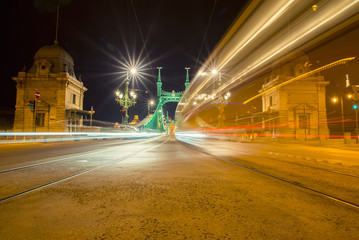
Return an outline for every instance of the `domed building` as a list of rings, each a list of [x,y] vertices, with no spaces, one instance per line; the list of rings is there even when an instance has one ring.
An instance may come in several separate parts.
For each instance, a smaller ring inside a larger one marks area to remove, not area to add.
[[[55,40],[55,44],[42,47],[36,52],[32,67],[27,71],[24,69],[18,73],[18,76],[12,78],[17,84],[16,106],[13,131],[77,131],[81,128],[84,116],[89,115],[89,112],[83,110],[83,103],[84,93],[87,89],[81,80],[77,78],[74,72],[74,62],[70,54],[60,47]]]

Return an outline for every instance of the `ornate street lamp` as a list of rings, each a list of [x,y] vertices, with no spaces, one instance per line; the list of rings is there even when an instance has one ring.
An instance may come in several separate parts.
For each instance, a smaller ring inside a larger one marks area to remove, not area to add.
[[[214,92],[215,90],[216,89],[222,85],[222,73],[220,72],[216,69],[212,69],[212,71],[211,71],[214,78],[214,82],[213,87],[214,87],[212,95],[211,94],[212,103],[215,105],[219,112],[217,117],[218,121],[217,127],[222,127],[224,126],[225,112],[225,108],[226,108],[231,94],[228,92],[222,95],[216,96]],[[218,79],[216,82],[216,77],[218,73]]]
[[[342,118],[341,123],[342,127],[343,139],[344,137],[345,130],[344,121],[344,110],[343,103],[343,99],[344,98],[340,97],[341,115],[341,120]],[[339,101],[337,97],[334,97],[331,99],[334,104],[338,102]]]
[[[154,100],[150,100],[148,103],[148,115],[149,115],[151,110],[151,106],[154,105]]]
[[[128,113],[128,109],[136,104],[136,97],[137,97],[136,93],[132,90],[129,95],[128,85],[129,87],[129,73],[127,72],[125,81],[125,91],[124,93],[119,90],[116,91],[116,96],[115,100],[122,106],[124,111],[125,111],[125,117],[123,122],[124,124],[128,124],[128,120],[129,116]],[[133,74],[137,73],[136,69],[132,69],[129,71]]]

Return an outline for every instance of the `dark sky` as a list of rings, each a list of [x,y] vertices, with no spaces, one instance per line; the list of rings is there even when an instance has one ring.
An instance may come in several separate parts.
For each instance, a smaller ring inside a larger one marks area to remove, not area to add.
[[[134,87],[138,90],[139,100],[137,106],[130,111],[130,115],[139,114],[142,119],[147,111],[147,98],[156,94],[155,76],[159,65],[163,67],[162,74],[163,86],[165,90],[184,91],[185,73],[184,67],[191,67],[190,74],[194,72],[206,58],[227,30],[246,4],[248,0],[133,0],[133,7],[130,0],[60,0],[59,43],[74,59],[76,76],[82,75],[82,80],[88,89],[85,95],[84,104],[84,109],[89,110],[92,105],[95,111],[94,119],[113,122],[120,121],[120,106],[114,101],[114,92],[123,80],[117,76],[119,63],[114,59],[127,58],[126,50],[137,59],[141,59],[148,65],[144,73],[148,75],[144,84],[139,84]],[[40,47],[52,44],[55,38],[56,12],[56,0],[9,0],[2,3],[2,45],[1,88],[3,93],[0,98],[0,109],[4,110],[13,111],[15,107],[16,86],[11,77],[16,76],[25,64],[28,69],[32,66],[34,54]],[[170,115],[174,115],[175,105],[169,105]],[[143,49],[142,35],[146,43],[147,51]],[[150,90],[149,94],[145,92],[146,88]]]

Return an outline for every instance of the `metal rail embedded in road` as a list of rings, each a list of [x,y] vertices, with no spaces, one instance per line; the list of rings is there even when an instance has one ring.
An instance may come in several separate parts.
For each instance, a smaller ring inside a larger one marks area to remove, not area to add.
[[[96,170],[116,163],[120,162],[133,157],[139,154],[153,149],[158,147],[168,141],[168,137],[166,140],[154,146],[149,147],[131,154],[116,159],[109,162],[96,167],[91,168],[69,176],[62,178],[59,179],[33,188],[8,196],[4,198],[0,199],[0,204],[16,198],[25,195],[42,189],[48,187],[74,178],[85,174]]]
[[[73,158],[81,157],[86,156],[112,151],[114,149],[118,148],[118,146],[114,146],[116,147],[110,147],[103,150],[99,150],[95,151],[87,152],[83,154],[75,154],[77,155],[70,154],[69,156],[53,157],[46,160],[42,162],[33,164],[26,165],[18,167],[1,170],[0,169],[0,174],[9,172],[21,170],[38,166],[49,164],[66,160]],[[121,145],[133,143],[133,141],[137,141],[136,140],[130,141],[128,140],[120,144]],[[141,143],[145,143],[154,140],[152,139],[149,140]]]
[[[288,161],[271,157],[261,155],[257,154],[251,154],[241,151],[239,151],[235,149],[223,147],[219,147],[215,145],[206,143],[206,145],[210,145],[210,146],[222,149],[228,150],[246,155],[254,156],[262,158],[269,159],[273,160],[290,164],[308,168],[314,169],[331,173],[343,175],[356,178],[359,178],[359,175],[355,175],[347,173],[342,172],[340,171],[336,171],[328,169],[306,165],[299,163]],[[186,139],[187,142],[190,142],[190,140]]]
[[[359,210],[359,204],[354,203],[331,195],[313,188],[305,185],[298,182],[294,181],[281,177],[272,174],[259,170],[247,165],[233,161],[223,157],[215,155],[206,151],[199,147],[189,143],[182,141],[178,139],[183,145],[193,150],[204,154],[219,160],[224,161],[233,165],[239,166],[246,169],[250,170],[250,171],[258,173],[283,182],[289,183],[289,184],[315,193],[320,196],[330,199],[342,204],[353,208],[357,210]]]

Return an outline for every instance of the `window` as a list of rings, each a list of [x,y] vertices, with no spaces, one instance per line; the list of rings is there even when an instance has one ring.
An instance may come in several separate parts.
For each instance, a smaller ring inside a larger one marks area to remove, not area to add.
[[[308,127],[308,122],[309,120],[307,115],[300,115],[299,118],[299,128],[302,129],[307,129]]]
[[[44,127],[45,117],[45,113],[36,113],[36,126],[39,127]]]
[[[72,96],[72,103],[75,104],[76,104],[76,95],[74,93]]]
[[[269,99],[269,106],[272,106],[273,104],[273,96],[270,96]]]

